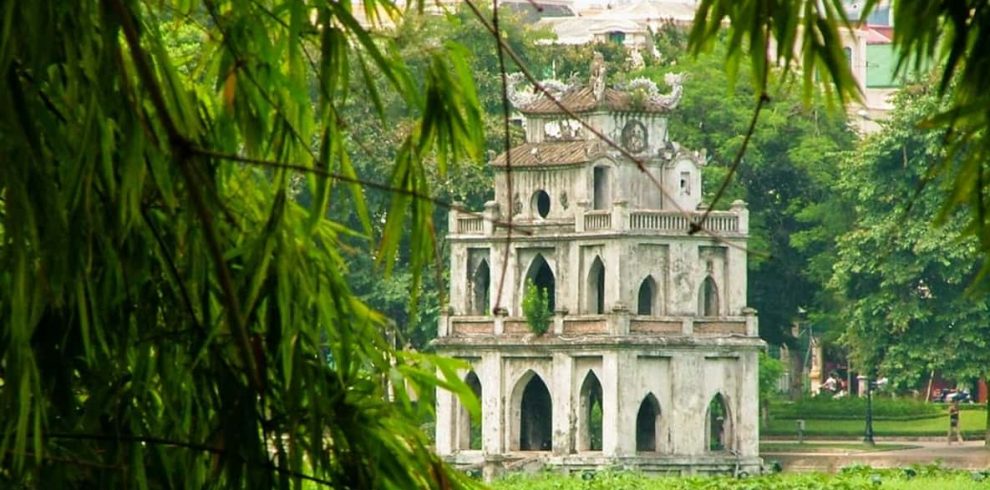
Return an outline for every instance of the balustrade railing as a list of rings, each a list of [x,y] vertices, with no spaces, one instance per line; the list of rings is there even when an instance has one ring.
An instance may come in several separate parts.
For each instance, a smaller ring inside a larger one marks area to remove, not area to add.
[[[465,216],[463,217],[458,217],[458,232],[466,234],[481,234],[484,230],[484,222],[483,218],[475,216]]]
[[[611,215],[609,211],[592,211],[584,214],[584,220],[585,230],[591,231],[596,230],[606,230],[611,228]]]

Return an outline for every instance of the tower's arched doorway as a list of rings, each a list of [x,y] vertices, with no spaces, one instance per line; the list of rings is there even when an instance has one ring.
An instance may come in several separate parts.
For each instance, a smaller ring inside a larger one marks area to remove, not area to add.
[[[707,317],[719,316],[719,303],[718,290],[714,280],[711,276],[707,276],[701,286],[699,293],[699,304],[698,311],[699,315]]]
[[[587,312],[594,314],[600,314],[604,313],[605,275],[605,270],[604,265],[600,257],[596,256],[589,269],[587,281]]]
[[[471,304],[470,313],[477,315],[489,314],[490,294],[490,268],[487,260],[482,260],[475,270],[470,279],[470,284],[472,289],[471,296]]]
[[[732,431],[731,416],[725,399],[721,393],[717,393],[708,404],[708,413],[706,419],[706,435],[707,449],[710,451],[722,451],[731,449]]]
[[[578,451],[601,451],[603,431],[602,388],[600,381],[593,371],[589,371],[586,376],[579,391],[578,436]]]
[[[661,412],[659,402],[651,392],[643,400],[638,411],[636,422],[636,450],[642,452],[654,452],[659,450],[658,437],[660,433],[659,429]]]
[[[555,278],[552,270],[542,254],[538,254],[533,260],[526,275],[526,280],[531,281],[538,289],[547,291],[548,303],[548,309],[552,312],[555,308]],[[526,286],[524,281],[523,287]]]
[[[533,372],[522,378],[519,383],[526,383],[521,395],[519,403],[519,414],[518,449],[525,451],[549,451],[552,447],[552,402],[549,390],[541,378]]]
[[[647,276],[641,283],[638,293],[637,315],[654,315],[654,308],[656,289],[656,284],[652,277],[653,276]]]

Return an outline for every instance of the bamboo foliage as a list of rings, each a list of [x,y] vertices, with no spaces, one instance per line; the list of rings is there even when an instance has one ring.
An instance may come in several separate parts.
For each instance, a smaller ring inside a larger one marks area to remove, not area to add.
[[[461,49],[453,44],[433,54],[427,79],[415,80],[390,40],[373,35],[358,24],[350,2],[287,0],[41,0],[0,5],[0,357],[0,483],[45,488],[300,488],[305,480],[343,488],[449,488],[468,484],[432,455],[425,437],[412,420],[421,408],[402,385],[427,398],[437,386],[469,395],[452,361],[398,351],[386,340],[386,320],[352,295],[344,278],[348,266],[341,239],[358,237],[383,265],[391,264],[402,237],[409,232],[412,262],[426,266],[433,256],[432,202],[415,197],[431,195],[423,162],[436,160],[442,173],[457,161],[480,157],[482,141],[479,102]],[[382,237],[374,237],[337,108],[348,96],[348,80],[381,76],[419,118],[400,150],[389,184],[397,189]],[[362,219],[358,230],[327,219],[326,208],[340,191],[348,193]],[[195,32],[189,60],[174,60],[170,32]],[[363,2],[367,18],[398,14],[395,4],[380,0]]]

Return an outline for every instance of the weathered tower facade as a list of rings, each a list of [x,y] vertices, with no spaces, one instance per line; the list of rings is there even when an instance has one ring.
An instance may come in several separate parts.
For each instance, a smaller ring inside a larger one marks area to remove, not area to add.
[[[438,393],[436,449],[454,463],[496,469],[531,460],[577,470],[619,465],[647,471],[694,472],[758,471],[758,353],[762,348],[755,312],[746,306],[748,210],[740,200],[728,211],[712,211],[699,231],[694,225],[703,214],[701,169],[705,157],[668,141],[668,114],[676,108],[681,89],[678,77],[668,77],[673,92],[661,95],[653,83],[637,79],[621,89],[606,88],[600,63],[587,87],[547,83],[560,105],[539,92],[512,92],[512,102],[525,119],[526,142],[495,158],[495,198],[478,214],[451,211],[448,241],[451,250],[449,307],[439,323],[438,352],[464,360],[471,366],[461,374],[481,400],[481,418],[471,416],[450,392]],[[522,302],[527,282],[547,291],[553,315],[548,333],[533,334],[523,317]],[[622,152],[604,143],[602,136],[620,144]]]

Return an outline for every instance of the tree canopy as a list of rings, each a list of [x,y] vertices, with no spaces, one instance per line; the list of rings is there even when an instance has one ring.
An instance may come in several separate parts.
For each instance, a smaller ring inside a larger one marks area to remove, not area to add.
[[[384,317],[357,298],[347,278],[351,254],[365,254],[387,269],[403,244],[414,284],[434,255],[433,215],[436,204],[427,172],[443,177],[457,161],[480,161],[484,146],[482,110],[462,46],[451,40],[426,51],[417,77],[393,38],[362,29],[349,2],[227,0],[147,2],[111,0],[15,2],[4,4],[0,46],[0,151],[6,163],[0,166],[0,409],[7,415],[0,423],[0,482],[43,488],[102,487],[165,488],[288,488],[308,479],[341,488],[415,488],[461,486],[464,482],[429,451],[429,442],[414,421],[436,385],[469,395],[452,362],[393,349]],[[355,172],[358,148],[347,130],[357,123],[345,117],[353,80],[364,80],[371,118],[386,116],[385,98],[411,115],[386,171],[367,182]],[[371,223],[364,188],[386,192],[387,212]],[[364,2],[364,17],[397,17],[400,11],[390,2]],[[356,220],[336,220],[327,207],[346,193]]]

